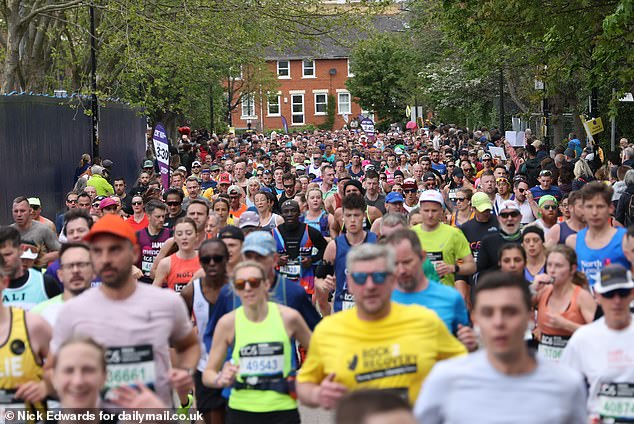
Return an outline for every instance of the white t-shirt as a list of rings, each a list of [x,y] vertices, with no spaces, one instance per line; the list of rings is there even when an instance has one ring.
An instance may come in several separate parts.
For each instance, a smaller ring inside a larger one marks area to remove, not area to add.
[[[573,334],[562,354],[559,364],[564,364],[581,372],[585,377],[589,385],[588,410],[591,416],[597,414],[609,417],[634,419],[634,325],[630,324],[628,328],[621,330],[614,330],[607,327],[604,317],[592,323],[583,326]]]
[[[555,424],[586,424],[586,412],[583,406],[585,402],[585,386],[581,375],[573,370],[536,358],[537,366],[533,372],[524,375],[510,376],[501,373],[492,366],[486,356],[486,351],[482,350],[464,357],[438,362],[434,367],[424,383],[414,408],[414,412],[417,422],[423,424],[495,424],[499,423],[528,424],[542,423]]]

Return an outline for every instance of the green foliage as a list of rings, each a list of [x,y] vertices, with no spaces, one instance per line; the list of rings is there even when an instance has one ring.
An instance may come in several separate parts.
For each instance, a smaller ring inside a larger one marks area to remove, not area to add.
[[[323,123],[318,125],[318,128],[324,130],[332,131],[334,127],[335,118],[336,110],[336,100],[334,94],[328,94],[327,99],[327,115],[326,119]]]
[[[347,81],[347,86],[351,94],[358,99],[362,108],[375,112],[380,120],[386,120],[390,122],[399,122],[403,120],[405,108],[410,100],[412,92],[415,87],[413,83],[417,61],[416,57],[410,43],[403,34],[395,33],[383,33],[375,36],[358,44],[351,54],[351,71],[355,76]]]

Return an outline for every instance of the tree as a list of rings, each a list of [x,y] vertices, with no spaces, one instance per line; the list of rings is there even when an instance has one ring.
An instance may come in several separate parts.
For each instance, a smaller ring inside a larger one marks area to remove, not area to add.
[[[380,120],[387,120],[391,122],[399,122],[403,120],[405,108],[409,102],[414,86],[416,64],[417,60],[410,43],[403,33],[384,33],[378,34],[367,40],[358,44],[351,54],[351,71],[355,76],[347,81],[347,86],[353,96],[359,99],[360,106],[367,110],[371,110],[377,114]]]

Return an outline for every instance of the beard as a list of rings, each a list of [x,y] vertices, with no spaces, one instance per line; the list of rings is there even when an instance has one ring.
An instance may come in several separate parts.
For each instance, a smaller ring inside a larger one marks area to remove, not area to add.
[[[122,266],[118,268],[111,266],[105,266],[97,272],[103,284],[109,287],[113,288],[117,288],[122,287],[126,283],[130,276],[132,270],[130,266]],[[108,271],[111,273],[105,277],[102,275],[104,271]]]
[[[412,292],[416,289],[417,283],[418,283],[414,277],[410,277],[403,280],[398,280],[398,286],[402,291],[407,292]]]

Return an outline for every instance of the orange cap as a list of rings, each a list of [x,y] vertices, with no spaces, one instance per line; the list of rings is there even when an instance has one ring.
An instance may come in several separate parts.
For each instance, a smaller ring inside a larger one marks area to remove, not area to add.
[[[129,240],[135,245],[137,242],[136,234],[132,227],[119,216],[111,214],[105,215],[94,224],[88,234],[84,238],[84,240],[90,242],[96,235],[105,234],[109,234]]]

